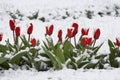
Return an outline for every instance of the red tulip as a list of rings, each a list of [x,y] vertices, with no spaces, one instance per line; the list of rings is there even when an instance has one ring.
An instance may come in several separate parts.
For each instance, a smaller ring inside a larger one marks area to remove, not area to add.
[[[120,41],[117,37],[116,40],[116,45],[120,47]]]
[[[27,34],[31,35],[30,34],[32,33],[33,29],[33,24],[31,22],[29,28],[28,26]]]
[[[4,34],[0,33],[0,41],[2,41],[3,35]]]
[[[88,29],[82,28],[81,30],[81,34],[84,35],[88,35],[89,29],[88,27]]]
[[[46,34],[50,36],[52,35],[54,27],[52,24],[50,27],[46,27]]]
[[[58,32],[58,36],[59,40],[57,41],[62,42],[62,30],[59,30]]]
[[[96,39],[94,40],[99,39],[100,33],[100,29],[99,28],[95,30],[94,35],[94,39]]]
[[[71,38],[74,36],[73,33],[73,29],[67,29],[67,35],[70,39]]]
[[[16,27],[15,32],[17,37],[20,36],[20,27]]]
[[[11,30],[14,31],[15,29],[15,20],[9,20],[9,25]]]
[[[87,38],[85,37],[83,37],[81,42],[83,46],[86,46],[87,44]]]
[[[36,45],[36,39],[34,37],[31,41],[32,46],[35,47]]]
[[[72,27],[74,27],[73,33],[74,37],[78,32],[78,24],[77,23],[73,23]]]
[[[91,45],[92,43],[92,38],[84,37],[82,39],[82,45],[87,46],[87,45]]]
[[[92,44],[92,38],[87,38],[87,44],[90,45]]]

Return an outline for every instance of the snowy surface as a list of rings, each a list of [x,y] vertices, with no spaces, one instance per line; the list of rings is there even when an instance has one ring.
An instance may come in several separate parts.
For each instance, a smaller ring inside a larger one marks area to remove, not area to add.
[[[54,24],[55,28],[54,32],[52,36],[54,38],[54,42],[56,43],[58,39],[57,38],[57,31],[60,29],[62,29],[64,33],[62,34],[66,34],[66,29],[71,26],[73,22],[77,22],[79,25],[79,34],[77,34],[78,37],[81,33],[80,31],[82,27],[90,28],[90,31],[89,36],[93,36],[94,29],[98,28],[98,26],[101,30],[101,34],[100,38],[97,42],[97,44],[102,44],[100,43],[104,42],[104,44],[100,50],[99,53],[103,53],[104,54],[109,53],[107,42],[108,39],[110,39],[114,41],[116,37],[120,37],[120,17],[115,17],[115,13],[114,8],[115,5],[120,5],[120,0],[58,0],[32,0],[34,1],[28,0],[0,0],[0,33],[2,33],[4,34],[2,43],[5,43],[5,40],[9,38],[12,43],[12,33],[9,28],[9,24],[8,23],[11,18],[8,14],[9,11],[13,13],[15,13],[17,9],[18,10],[24,15],[22,18],[24,20],[20,21],[19,19],[16,20],[17,24],[17,26],[20,26],[22,30],[21,30],[22,35],[26,35],[27,28],[30,22],[32,22],[34,26],[34,30],[32,36],[40,40],[41,44],[43,39],[44,41],[45,27],[49,25]],[[88,71],[82,70],[76,70],[78,71],[73,70],[65,69],[58,71],[37,72],[36,71],[16,70],[17,71],[13,70],[0,71],[0,80],[120,80],[120,75],[119,77],[120,71],[119,67],[118,69],[108,70],[97,70],[99,69],[91,70],[86,70]],[[26,17],[34,13],[34,12],[39,11],[39,19],[40,17],[44,17],[47,19],[46,22],[42,22],[37,19],[38,20],[30,20]],[[94,11],[94,15],[92,19],[90,19],[86,18],[85,14],[86,10],[89,10]],[[108,12],[112,12],[111,15],[105,15],[102,17],[100,17],[97,13],[99,12],[105,12],[105,14]],[[68,11],[70,13],[70,17],[69,17],[64,20],[60,17],[63,16],[64,16],[66,11]],[[73,17],[75,17],[78,19],[73,19]],[[50,13],[51,15],[51,16],[49,15]]]
[[[64,69],[59,71],[54,71],[50,70],[52,71],[42,72],[38,72],[34,70],[30,71],[31,70],[15,70],[17,71],[13,70],[1,71],[0,74],[0,80],[120,80],[120,75],[119,77],[120,71],[120,69],[108,70],[98,70],[96,69],[92,70],[94,69],[86,70],[81,70],[83,69],[78,70]]]

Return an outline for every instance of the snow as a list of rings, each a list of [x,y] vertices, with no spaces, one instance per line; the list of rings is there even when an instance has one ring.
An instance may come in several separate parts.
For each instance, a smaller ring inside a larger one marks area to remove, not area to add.
[[[120,5],[120,0],[58,0],[33,0],[35,1],[27,0],[0,0],[0,34],[1,32],[4,34],[3,39],[1,43],[5,44],[5,40],[10,39],[10,42],[13,42],[12,37],[12,32],[10,31],[8,21],[12,18],[9,16],[9,12],[15,13],[18,9],[23,16],[21,22],[20,19],[22,18],[17,15],[16,15],[18,19],[16,19],[17,24],[16,25],[21,27],[21,34],[24,35],[28,36],[26,32],[28,26],[30,22],[32,22],[34,26],[34,30],[32,36],[40,40],[42,46],[42,41],[45,40],[44,33],[45,35],[45,27],[54,24],[55,28],[52,37],[54,39],[54,43],[56,43],[58,39],[57,40],[57,35],[56,35],[59,29],[63,29],[63,37],[65,37],[66,32],[67,28],[71,27],[71,26],[73,22],[77,22],[79,25],[79,34],[76,35],[78,36],[81,34],[80,31],[82,27],[86,28],[90,28],[89,36],[93,37],[93,33],[96,28],[100,28],[101,30],[101,35],[99,40],[98,40],[96,45],[100,45],[103,41],[104,43],[102,47],[99,51],[100,54],[108,54],[109,52],[108,43],[107,45],[107,40],[110,39],[114,41],[116,37],[120,37],[120,18],[120,14],[117,18],[115,15],[115,6],[116,6]],[[73,70],[69,69],[65,69],[58,71],[51,70],[43,72],[38,72],[34,70],[23,70],[19,69],[17,70],[13,70],[9,69],[9,70],[0,71],[0,80],[24,80],[22,79],[31,80],[120,80],[119,73],[120,75],[120,68],[116,69],[104,70],[95,69],[83,70],[84,69]],[[29,16],[38,11],[39,11],[39,17],[37,18],[45,17],[47,21],[43,22],[38,19],[30,20],[26,17]],[[85,14],[86,14],[86,10],[94,11],[94,15],[93,15],[92,19],[88,19]],[[104,12],[104,16],[102,17],[98,16],[98,12]],[[67,17],[66,16],[66,10],[69,14],[69,17],[65,18],[67,19],[62,19],[63,16]],[[111,12],[111,15],[107,15],[107,12]],[[8,55],[5,57],[9,57],[12,55]],[[74,16],[77,19],[73,19]],[[107,63],[105,66],[108,67]]]
[[[79,69],[80,70],[65,69],[59,71],[55,71],[51,70],[44,72],[38,72],[34,70],[13,70],[9,69],[11,70],[1,71],[0,74],[0,80],[120,80],[119,73],[120,75],[120,69],[106,70],[91,69],[87,70]]]

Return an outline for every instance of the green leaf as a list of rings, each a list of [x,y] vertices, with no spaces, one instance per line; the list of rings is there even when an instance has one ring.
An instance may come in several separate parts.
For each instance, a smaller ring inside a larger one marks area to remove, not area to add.
[[[95,59],[101,59],[102,57],[102,59],[106,57],[108,55],[104,54],[101,54],[103,55],[96,56]]]
[[[49,48],[46,43],[46,42],[43,41],[43,43],[46,49],[50,49]]]
[[[3,57],[0,57],[0,64],[1,64],[7,61],[7,59]]]
[[[16,45],[18,45],[18,38],[20,37],[16,37],[15,44]]]
[[[24,37],[26,36],[21,36],[23,37],[20,37],[22,41],[22,43],[23,43],[25,47],[30,47],[30,45],[26,38]]]
[[[91,58],[93,55],[96,55],[99,49],[100,49],[103,44],[103,42],[100,46],[96,47],[94,51],[90,54]]]
[[[39,46],[40,45],[40,41],[38,39],[36,45]]]
[[[44,57],[49,58],[47,54],[43,53],[41,53],[40,56]]]
[[[38,51],[41,49],[37,49],[33,47],[32,49],[31,47],[29,51],[33,54],[32,55],[33,57],[37,57],[38,53]]]
[[[0,66],[5,69],[8,69],[9,68],[8,59],[3,57],[0,57]]]
[[[72,58],[73,56],[73,50],[74,48],[72,44],[68,41],[66,41],[63,46],[63,50],[66,61],[68,58]]]
[[[6,60],[4,63],[0,64],[1,67],[5,69],[9,69],[10,67],[8,62]]]
[[[113,47],[115,47],[113,42],[110,40],[108,40],[108,44],[110,48]]]
[[[78,66],[77,65],[75,62],[71,61],[71,63],[73,67],[73,69],[75,69],[76,70]]]
[[[7,46],[1,45],[0,43],[0,52],[5,53],[6,54],[8,49]]]
[[[11,58],[10,63],[19,65],[20,61],[21,61],[22,57],[23,56],[29,53],[26,51],[18,53],[16,55]]]
[[[51,52],[47,50],[45,50],[47,49],[43,47],[43,49],[47,55],[48,55],[50,59],[53,64],[53,67],[54,65],[56,69],[62,69],[62,65],[58,58]]]
[[[80,57],[80,59],[78,59],[76,63],[78,64],[76,65],[80,65],[83,60],[83,57]]]
[[[81,68],[88,63],[90,62],[88,61],[82,61],[78,66],[78,68]]]
[[[48,45],[49,49],[52,50],[54,49],[54,44],[52,39],[51,38],[49,39],[46,38]]]
[[[53,63],[49,60],[47,61],[43,61],[42,59],[42,63],[43,62],[46,64],[48,65],[46,66],[53,67]]]
[[[84,68],[90,69],[91,68],[95,68],[96,64],[92,63],[88,63]]]
[[[6,46],[7,46],[9,51],[12,52],[14,52],[14,45],[13,45],[9,42],[9,38],[6,42]]]
[[[55,46],[55,54],[58,59],[63,63],[65,63],[65,59],[62,49],[59,47],[62,45],[58,44]]]
[[[34,65],[35,69],[37,69],[39,71],[41,66],[41,62],[39,61],[34,61]]]
[[[110,40],[108,40],[109,50],[110,48],[110,53],[111,55],[116,53],[115,47],[113,42]]]

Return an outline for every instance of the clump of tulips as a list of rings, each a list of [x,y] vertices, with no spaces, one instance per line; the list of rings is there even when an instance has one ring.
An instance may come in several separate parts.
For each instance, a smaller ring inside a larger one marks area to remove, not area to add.
[[[115,67],[116,68],[120,67],[120,47],[119,49],[120,45],[120,39],[118,38],[116,38],[116,42],[112,42],[111,40],[108,40],[108,43],[110,51],[109,57],[107,61],[107,62],[111,67]]]
[[[62,69],[64,64],[67,68],[74,68],[72,69],[83,68],[103,68],[104,66],[104,64],[101,64],[102,60],[105,56],[101,55],[97,55],[97,52],[102,45],[102,44],[98,46],[95,45],[96,41],[99,39],[100,35],[100,30],[99,28],[95,30],[94,35],[93,33],[93,38],[88,36],[89,31],[89,27],[88,29],[82,28],[81,31],[81,36],[78,30],[79,26],[77,23],[73,23],[71,27],[67,29],[67,33],[66,38],[64,42],[62,40],[62,33],[63,33],[61,29],[58,32],[58,43],[56,44],[54,44],[51,36],[53,32],[54,28],[54,27],[52,24],[50,27],[46,27],[46,36],[50,36],[48,37],[46,37],[46,42],[43,41],[44,45],[42,47],[44,51],[41,55],[44,57],[48,58],[48,61],[45,61],[48,66],[53,67],[56,69]],[[77,43],[76,39],[76,34],[79,34],[80,36],[80,37],[78,41]],[[71,43],[71,39],[75,40],[74,41],[74,44]],[[96,62],[93,61],[96,60]],[[49,62],[51,63],[48,63]],[[52,65],[49,65],[50,64]]]
[[[108,40],[108,42],[110,49],[110,54],[108,55],[104,54],[97,54],[98,50],[100,49],[103,44],[103,43],[99,45],[96,45],[97,40],[99,40],[101,32],[99,28],[98,28],[93,32],[93,36],[90,36],[88,35],[90,30],[89,28],[82,28],[80,32],[79,30],[80,26],[76,23],[73,23],[70,28],[69,27],[66,31],[67,33],[64,41],[63,38],[63,33],[62,29],[58,30],[58,35],[57,33],[58,41],[55,45],[53,42],[53,38],[51,36],[53,33],[54,29],[54,25],[46,26],[46,34],[45,32],[46,41],[43,41],[43,45],[40,45],[40,42],[33,37],[31,37],[32,33],[33,33],[34,25],[31,23],[30,23],[26,32],[26,35],[27,33],[28,37],[21,35],[21,28],[18,26],[16,26],[16,21],[14,20],[10,20],[9,23],[10,29],[13,35],[13,43],[10,43],[9,39],[5,41],[7,43],[4,45],[0,44],[0,54],[1,52],[0,61],[0,68],[3,69],[7,69],[11,68],[15,69],[24,67],[27,69],[34,68],[39,71],[40,70],[47,70],[50,68],[57,69],[61,69],[65,67],[68,68],[76,69],[81,68],[88,68],[86,69],[93,68],[98,68],[103,69],[105,64],[110,64],[111,67],[119,67],[119,63],[117,59],[119,56],[120,58],[120,49],[119,51],[120,44],[120,40],[117,38],[115,43],[110,40]],[[3,35],[4,34],[0,33],[0,41],[2,41]],[[79,35],[79,39],[77,41],[77,34]],[[74,42],[72,43],[71,41],[73,38]]]
[[[8,40],[6,40],[6,44],[4,45],[0,45],[1,50],[0,51],[1,52],[3,53],[0,58],[0,60],[3,62],[0,62],[0,66],[7,69],[10,68],[16,69],[17,68],[20,66],[22,67],[23,66],[27,68],[25,69],[29,69],[34,67],[34,68],[38,70],[42,69],[40,67],[41,61],[37,60],[36,59],[38,58],[40,47],[38,47],[39,45],[39,40],[34,39],[36,38],[31,38],[31,35],[33,31],[33,25],[31,22],[30,25],[29,24],[28,28],[26,32],[28,34],[28,38],[27,38],[23,35],[21,35],[21,31],[20,27],[16,26],[16,21],[14,20],[10,20],[9,23],[10,28],[12,33],[13,33],[13,39],[14,43],[10,43],[8,38]],[[0,35],[0,40],[2,40],[3,34]],[[11,57],[6,57],[9,56]]]

